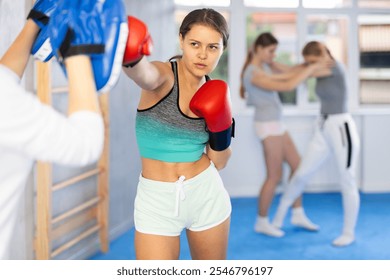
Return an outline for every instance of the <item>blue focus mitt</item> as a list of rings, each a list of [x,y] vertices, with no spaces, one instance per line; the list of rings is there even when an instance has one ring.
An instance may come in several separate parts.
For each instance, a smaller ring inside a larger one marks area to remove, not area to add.
[[[52,49],[50,45],[50,41],[48,37],[47,26],[51,16],[56,8],[58,0],[36,0],[32,8],[27,17],[27,19],[31,19],[41,28],[34,43],[31,50],[31,54],[37,59],[41,61],[45,62],[51,59],[53,55]]]
[[[27,17],[27,19],[31,19],[41,28],[45,27],[48,23],[50,18],[50,16],[54,11],[56,7],[58,0],[36,0],[34,4]]]
[[[121,70],[121,66],[128,33],[128,30],[124,4],[121,0],[64,0],[59,2],[58,8],[51,17],[48,28],[48,33],[53,51],[66,75],[66,69],[63,60],[72,55],[83,54],[90,56],[97,90],[102,93],[108,91],[117,83]]]

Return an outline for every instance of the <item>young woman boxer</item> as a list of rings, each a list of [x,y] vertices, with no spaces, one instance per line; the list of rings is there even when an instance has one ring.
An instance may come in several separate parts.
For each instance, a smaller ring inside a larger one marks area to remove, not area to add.
[[[137,259],[178,259],[180,250],[180,234],[185,228],[193,259],[226,259],[231,208],[230,199],[218,172],[226,165],[231,154],[230,143],[233,127],[231,114],[229,92],[225,82],[209,80],[208,76],[215,68],[228,42],[228,26],[222,15],[212,9],[199,9],[191,12],[184,18],[179,31],[180,48],[183,54],[168,62],[149,62],[143,55],[148,54],[151,40],[145,26],[134,19],[130,19],[129,26],[137,26],[140,34],[138,43],[128,47],[125,53],[124,72],[143,89],[136,116],[136,130],[137,140],[142,160],[142,169],[137,190],[134,215],[135,223],[135,246]]]

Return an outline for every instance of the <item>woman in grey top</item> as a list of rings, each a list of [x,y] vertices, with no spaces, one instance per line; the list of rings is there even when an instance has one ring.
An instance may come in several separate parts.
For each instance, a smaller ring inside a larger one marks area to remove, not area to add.
[[[299,165],[300,157],[292,140],[285,128],[282,121],[282,106],[277,91],[288,91],[292,90],[300,83],[310,76],[313,72],[327,66],[321,62],[310,64],[303,64],[292,67],[278,63],[273,61],[278,42],[276,38],[270,33],[261,33],[254,42],[253,48],[249,52],[241,74],[241,85],[240,94],[242,98],[247,98],[247,102],[255,107],[255,113],[254,120],[256,133],[261,140],[264,152],[267,174],[266,179],[261,188],[258,203],[258,214],[254,231],[276,237],[284,236],[284,232],[271,224],[268,219],[268,211],[274,196],[275,189],[282,176],[282,165],[283,161],[287,161],[293,173]],[[307,218],[303,210],[301,198],[295,200],[292,219],[292,223],[309,230],[317,230],[318,227]]]
[[[327,48],[320,42],[312,41],[305,46],[302,52],[306,62],[310,63],[321,61],[335,61],[335,66],[331,69],[318,71],[312,75],[317,77],[316,91],[321,103],[321,112],[315,133],[302,160],[298,169],[294,175],[282,196],[273,224],[278,227],[282,226],[285,215],[295,199],[301,195],[307,182],[328,156],[329,154],[333,153],[339,171],[344,217],[344,225],[340,236],[333,241],[333,246],[346,246],[352,243],[355,239],[354,234],[358,215],[360,200],[355,178],[356,162],[360,147],[360,142],[354,121],[347,110],[347,93],[345,75],[340,63],[336,62]]]

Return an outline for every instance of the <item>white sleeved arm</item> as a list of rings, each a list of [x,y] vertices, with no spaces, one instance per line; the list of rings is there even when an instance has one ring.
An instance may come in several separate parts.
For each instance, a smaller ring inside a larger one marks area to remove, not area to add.
[[[36,160],[51,161],[56,163],[77,166],[86,165],[97,161],[102,151],[104,139],[104,126],[102,117],[96,113],[88,111],[79,111],[67,117],[53,109],[52,107],[43,104],[32,94],[27,92],[19,85],[19,81],[12,75],[11,71],[0,64],[0,145],[24,154]]]

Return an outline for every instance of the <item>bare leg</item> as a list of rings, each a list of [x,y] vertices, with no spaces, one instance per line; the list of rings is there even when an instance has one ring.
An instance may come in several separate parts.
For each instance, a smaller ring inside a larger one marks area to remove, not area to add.
[[[302,195],[300,195],[294,202],[292,206],[292,214],[291,223],[296,226],[301,227],[308,230],[315,231],[319,230],[319,226],[311,222],[309,218],[305,214],[302,202]],[[283,142],[284,156],[287,163],[289,164],[291,172],[290,175],[290,180],[294,173],[298,168],[300,161],[300,157],[294,144],[288,132],[283,135]]]
[[[283,136],[283,153],[284,159],[288,164],[290,167],[290,174],[289,178],[290,180],[292,176],[297,169],[299,165],[301,159],[299,155],[295,145],[290,136],[288,132],[286,132]],[[299,196],[294,202],[293,207],[302,207],[302,196]]]
[[[259,210],[257,220],[255,226],[255,231],[261,233],[276,237],[281,237],[284,233],[280,230],[271,225],[268,220],[268,212],[274,196],[276,187],[281,178],[282,173],[283,151],[283,136],[270,136],[263,140],[263,147],[266,166],[267,170],[267,174],[266,179],[263,184],[260,191],[258,202],[258,208]]]
[[[230,224],[230,217],[222,223],[210,229],[202,231],[195,231],[187,230],[187,236],[190,248],[192,259],[197,260],[222,260],[226,259],[229,232]]]
[[[164,236],[148,234],[141,233],[137,231],[135,233],[135,242],[136,260],[176,260],[179,258],[180,248],[180,236]]]
[[[280,180],[282,175],[283,149],[283,138],[280,136],[271,136],[263,140],[263,147],[266,166],[267,171],[267,175],[265,180],[261,188],[260,193],[259,199],[258,203],[259,215],[264,217],[268,216],[268,212],[273,199],[276,187]]]

